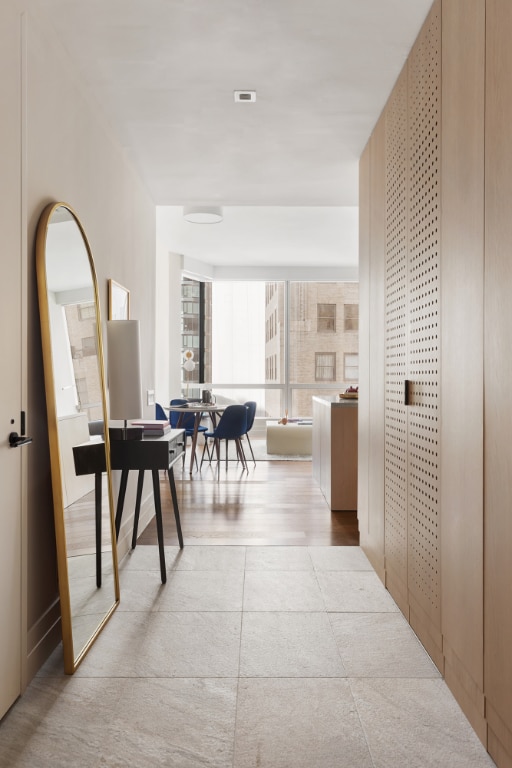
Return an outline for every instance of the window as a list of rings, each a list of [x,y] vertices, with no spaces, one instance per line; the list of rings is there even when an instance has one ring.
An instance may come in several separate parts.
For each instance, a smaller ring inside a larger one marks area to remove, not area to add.
[[[96,339],[94,336],[82,338],[82,352],[83,356],[92,356],[96,355]]]
[[[315,353],[315,381],[336,381],[336,353]]]
[[[336,304],[317,304],[317,332],[326,331],[336,331]]]
[[[200,290],[198,282],[190,280],[184,278],[182,285],[182,298],[199,298],[199,294]]]
[[[344,381],[357,381],[359,377],[358,358],[358,354],[348,353],[344,353]]]
[[[94,303],[89,303],[87,304],[82,304],[78,305],[78,312],[80,321],[89,320],[91,319],[95,321],[96,317],[96,312]]]
[[[358,308],[359,310],[358,304],[344,304],[344,331],[358,331]]]
[[[187,334],[189,335],[194,334],[198,336],[200,328],[200,320],[199,316],[191,316],[183,316],[183,334]]]

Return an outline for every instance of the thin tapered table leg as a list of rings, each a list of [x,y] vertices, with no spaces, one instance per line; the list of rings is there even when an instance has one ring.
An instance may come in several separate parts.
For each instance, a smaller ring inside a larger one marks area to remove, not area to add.
[[[134,517],[134,522],[132,538],[132,549],[135,549],[137,540],[138,526],[140,514],[141,502],[144,479],[144,470],[139,470],[136,497],[136,501]]]
[[[201,417],[201,412],[198,411],[195,415],[194,426],[194,432],[192,438],[191,456],[190,463],[190,468],[189,473],[192,474],[194,466],[198,433],[198,428],[200,423]]]
[[[159,470],[152,470],[153,486],[155,510],[158,544],[160,560],[161,578],[162,583],[166,583],[167,578],[166,573],[163,530],[161,504],[159,478]]]
[[[171,493],[178,537],[180,547],[182,550],[184,545],[183,540],[177,495],[173,469],[172,465],[168,470],[168,474]]]
[[[97,587],[100,588],[102,583],[102,553],[101,549],[102,539],[102,473],[95,473],[95,505],[96,539],[96,579]]]
[[[124,468],[121,472],[121,477],[119,493],[117,505],[116,516],[115,520],[116,540],[117,541],[119,535],[126,492],[128,476],[128,470]]]

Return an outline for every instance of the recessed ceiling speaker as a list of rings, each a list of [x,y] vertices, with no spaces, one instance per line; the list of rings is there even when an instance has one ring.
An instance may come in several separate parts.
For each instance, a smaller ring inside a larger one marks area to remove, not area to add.
[[[191,223],[207,224],[220,223],[223,219],[223,214],[222,207],[218,206],[185,206],[183,209],[183,215],[185,220]]]

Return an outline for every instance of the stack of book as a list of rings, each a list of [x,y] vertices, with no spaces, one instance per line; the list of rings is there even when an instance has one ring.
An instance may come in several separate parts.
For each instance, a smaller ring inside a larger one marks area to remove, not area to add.
[[[138,420],[132,422],[132,426],[142,427],[144,436],[153,436],[155,437],[162,436],[170,431],[171,428],[168,420]]]

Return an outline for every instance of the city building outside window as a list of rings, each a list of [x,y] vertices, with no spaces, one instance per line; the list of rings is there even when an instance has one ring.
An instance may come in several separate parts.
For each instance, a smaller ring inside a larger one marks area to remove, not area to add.
[[[93,336],[82,338],[82,352],[83,356],[96,356],[97,352],[96,351],[96,338]]]
[[[333,352],[329,353],[317,353],[315,355],[315,381],[325,381],[332,382],[336,381],[336,353]]]
[[[358,381],[359,375],[359,358],[358,354],[346,353],[344,355],[344,381]]]
[[[193,349],[197,369],[186,373],[185,383],[194,381],[211,383],[218,402],[243,402],[254,399],[258,402],[258,417],[279,418],[288,408],[290,417],[311,417],[313,395],[334,396],[344,389],[344,382],[355,384],[358,378],[358,284],[354,282],[314,282],[216,281],[204,284],[211,291],[204,305],[205,316],[204,327],[197,319],[200,305],[198,289],[190,284],[182,293],[183,349]],[[200,381],[197,368],[201,345],[203,345],[205,361],[209,360],[210,372]],[[196,396],[196,391],[189,389],[189,396]]]
[[[329,304],[319,303],[317,306],[317,332],[328,331],[336,332],[336,304]]]
[[[96,313],[95,304],[91,302],[92,303],[82,304],[78,305],[78,315],[80,321],[91,320],[95,321]]]
[[[344,304],[344,331],[359,331],[359,308],[358,304]]]

